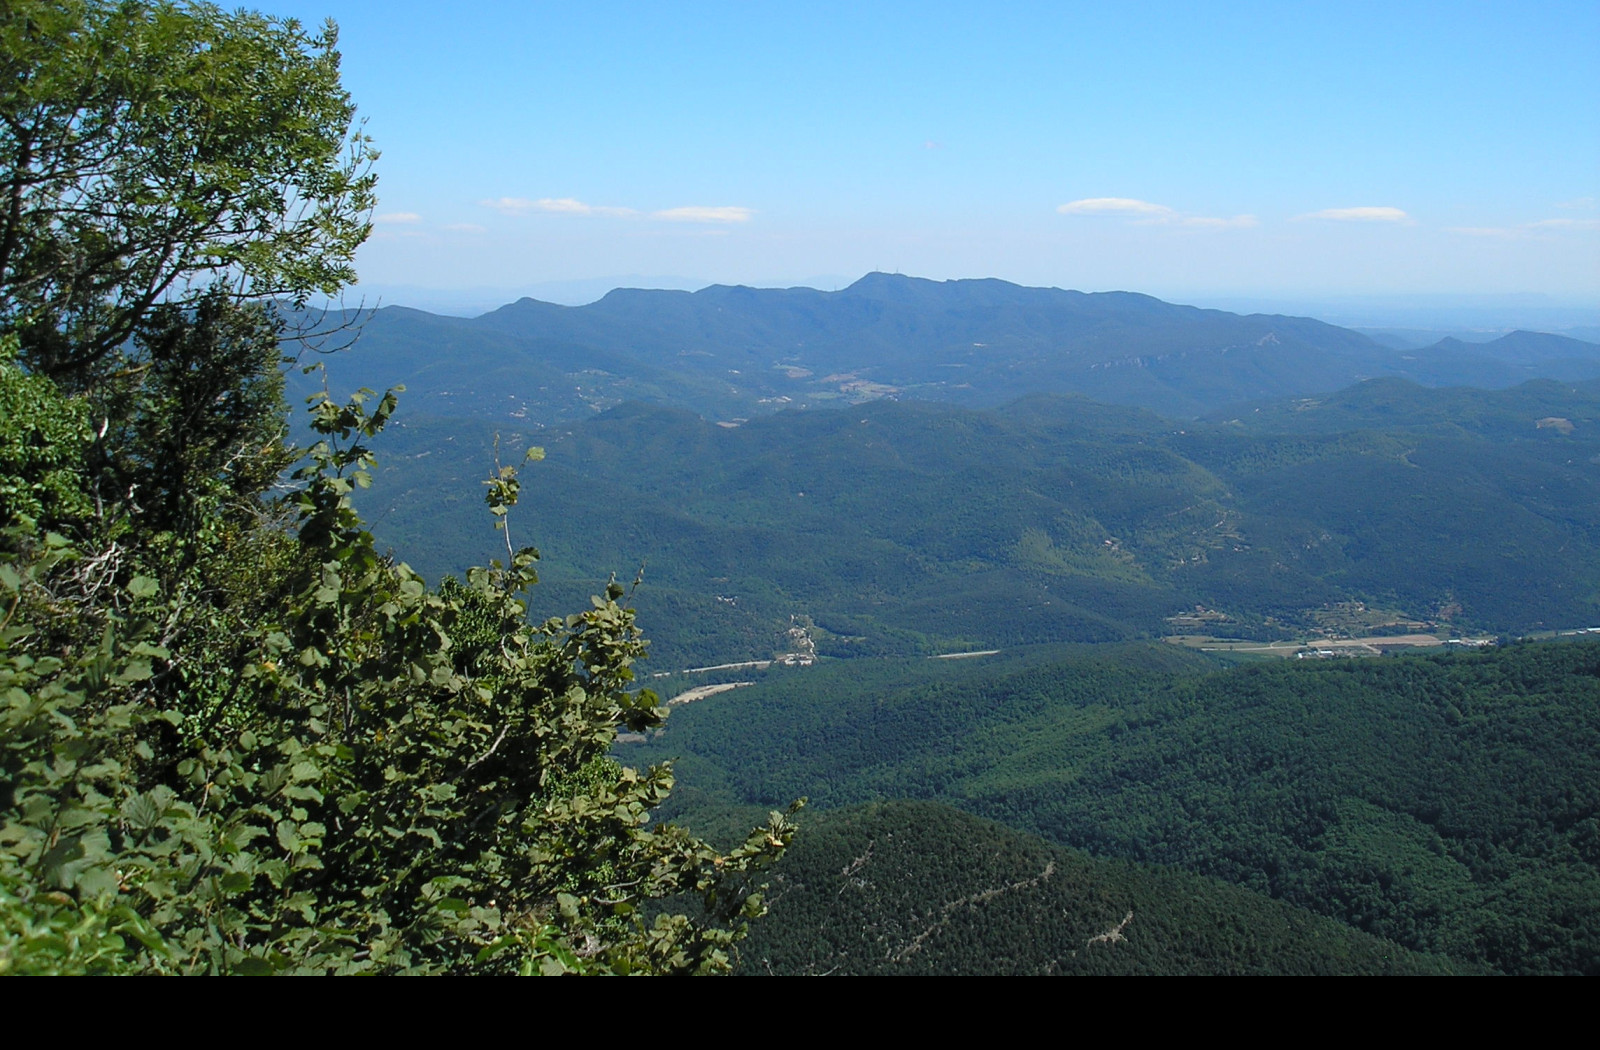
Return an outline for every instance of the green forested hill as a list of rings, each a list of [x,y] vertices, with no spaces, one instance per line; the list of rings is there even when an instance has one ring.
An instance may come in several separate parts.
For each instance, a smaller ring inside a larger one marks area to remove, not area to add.
[[[1600,420],[1600,381],[1560,382],[1549,379],[1532,379],[1505,391],[1462,386],[1431,390],[1399,377],[1366,381],[1319,397],[1277,399],[1234,406],[1208,417],[1208,421],[1226,423],[1253,434],[1323,435],[1364,430],[1389,430],[1415,433],[1442,430],[1513,441],[1530,439],[1529,424],[1546,419],[1564,418],[1575,427],[1593,428]],[[1561,428],[1558,432],[1570,435],[1574,431]]]
[[[1269,663],[1204,672],[1177,651],[1095,646],[1064,657],[1018,655],[1007,662],[884,661],[796,670],[677,710],[661,735],[625,750],[629,762],[677,758],[686,816],[736,804],[770,806],[804,795],[823,808],[890,798],[937,799],[1097,855],[1173,865],[1227,880],[1414,948],[1523,973],[1600,973],[1600,642],[1524,644],[1497,651],[1354,661]]]
[[[1325,603],[1358,600],[1455,629],[1517,634],[1600,621],[1600,390],[1540,382],[1501,392],[1432,390],[1385,379],[1317,401],[1266,402],[1232,418],[1178,425],[1144,412],[1038,394],[997,412],[887,401],[845,410],[779,413],[729,428],[680,410],[630,404],[571,427],[539,429],[403,413],[381,449],[383,475],[365,503],[378,535],[430,577],[461,569],[500,545],[472,491],[492,471],[495,434],[506,457],[536,442],[549,457],[527,476],[529,499],[512,526],[547,552],[543,594],[555,609],[582,598],[612,571],[628,579],[647,566],[637,600],[663,668],[769,657],[795,622],[809,622],[821,651],[833,655],[907,653],[1065,641],[1107,641],[1168,633],[1165,617],[1202,605],[1228,617],[1216,629],[1249,638],[1306,630]]]
[[[1176,870],[1090,857],[936,803],[900,802],[861,806],[819,815],[804,822],[803,833],[776,869],[768,897],[770,911],[741,948],[738,972],[749,975],[888,975],[1437,974],[1472,972],[1469,966],[1418,953],[1247,890]]]

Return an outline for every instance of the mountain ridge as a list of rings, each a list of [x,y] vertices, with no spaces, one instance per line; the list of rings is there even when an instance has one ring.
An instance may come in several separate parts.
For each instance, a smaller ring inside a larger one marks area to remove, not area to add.
[[[1347,329],[1299,316],[1234,313],[1162,301],[1142,293],[1030,288],[991,278],[944,282],[874,272],[839,291],[714,285],[697,291],[618,289],[585,306],[565,306],[525,298],[473,319],[446,318],[397,307],[333,317],[363,330],[353,350],[325,361],[332,386],[340,391],[405,383],[413,405],[426,412],[554,424],[632,400],[681,405],[711,419],[737,419],[793,407],[811,408],[881,399],[945,401],[970,407],[995,407],[1036,391],[1071,393],[1182,419],[1265,398],[1326,393],[1376,375],[1403,375],[1430,386],[1466,383],[1502,388],[1545,373],[1565,381],[1600,376],[1600,347],[1561,337],[1516,336],[1491,343],[1399,351]]]

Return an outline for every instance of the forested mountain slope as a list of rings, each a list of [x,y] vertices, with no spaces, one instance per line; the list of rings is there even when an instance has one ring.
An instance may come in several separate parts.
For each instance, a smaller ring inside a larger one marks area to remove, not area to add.
[[[1508,391],[1433,390],[1386,378],[1320,398],[1261,402],[1201,423],[1171,423],[1149,413],[1070,397],[1034,396],[992,413],[931,404],[882,402],[846,410],[780,413],[722,427],[686,411],[632,404],[563,429],[508,428],[481,421],[405,416],[384,437],[379,483],[364,500],[378,535],[429,576],[460,570],[498,543],[472,490],[493,470],[495,435],[506,458],[537,442],[549,456],[527,474],[528,497],[512,527],[549,553],[542,590],[555,608],[614,571],[629,579],[645,564],[645,584],[635,596],[664,667],[770,657],[796,622],[808,622],[821,653],[844,656],[1063,641],[1102,641],[1171,633],[1168,618],[1201,605],[1217,614],[1212,630],[1248,638],[1312,630],[1325,604],[1358,600],[1448,629],[1514,633],[1600,623],[1600,388],[1535,382]]]
[[[1516,331],[1484,343],[1471,343],[1447,336],[1435,344],[1400,355],[1401,364],[1396,373],[1430,385],[1467,385],[1504,388],[1536,377],[1571,381],[1594,378],[1600,357],[1600,345],[1580,339],[1547,333]]]
[[[1117,647],[970,661],[862,661],[794,670],[680,708],[651,741],[624,746],[628,762],[678,758],[680,814],[694,821],[739,805],[770,806],[806,795],[821,809],[891,798],[937,799],[1096,855],[1172,865],[1227,880],[1412,947],[1519,973],[1597,973],[1600,965],[1600,642],[1524,644],[1482,653],[1318,662],[1282,661],[1208,672],[1176,650]]]
[[[750,975],[892,975],[1437,974],[1473,972],[1470,966],[1418,953],[1250,891],[1177,870],[1090,857],[936,803],[900,802],[869,805],[815,815],[776,870],[768,897],[770,912],[741,947],[738,973]]]

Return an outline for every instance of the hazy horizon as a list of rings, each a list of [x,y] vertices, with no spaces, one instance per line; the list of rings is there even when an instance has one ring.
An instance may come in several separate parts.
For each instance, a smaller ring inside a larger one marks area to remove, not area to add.
[[[1491,335],[1518,329],[1564,333],[1575,329],[1577,337],[1594,341],[1600,334],[1600,304],[1531,293],[1499,295],[1418,295],[1286,296],[1228,294],[1184,296],[1161,295],[1143,288],[1110,289],[1136,292],[1183,304],[1238,313],[1271,313],[1313,317],[1331,324],[1362,329],[1409,329],[1463,335],[1480,332]],[[526,297],[570,307],[589,305],[618,288],[694,292],[723,282],[672,276],[655,277],[637,274],[535,283],[518,287],[438,288],[360,283],[346,298],[344,305],[399,306],[447,316],[474,318]],[[861,278],[826,275],[813,278],[740,282],[756,288],[809,288],[825,291],[842,290]]]

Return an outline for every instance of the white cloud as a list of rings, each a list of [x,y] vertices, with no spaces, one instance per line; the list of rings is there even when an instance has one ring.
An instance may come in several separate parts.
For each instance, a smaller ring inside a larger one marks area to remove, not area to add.
[[[1526,223],[1527,227],[1535,229],[1568,229],[1591,230],[1600,229],[1600,219],[1555,218]]]
[[[415,224],[421,222],[422,218],[419,214],[411,212],[393,212],[374,216],[373,221],[378,224]]]
[[[754,213],[750,208],[738,206],[685,206],[651,212],[651,218],[665,221],[709,223],[740,223],[749,221]]]
[[[599,216],[615,218],[648,218],[660,221],[673,222],[724,224],[748,222],[755,213],[751,208],[737,206],[684,206],[654,211],[646,214],[629,207],[593,205],[574,198],[531,198],[502,197],[479,201],[480,205],[506,214],[519,216],[537,212],[578,216]]]
[[[543,198],[538,200],[526,202],[527,209],[558,213],[587,215],[594,212],[592,206],[572,198],[553,199],[549,198]]]
[[[1444,231],[1463,235],[1512,239],[1528,238],[1536,233],[1566,230],[1600,230],[1600,219],[1583,219],[1562,217],[1528,222],[1512,227],[1446,227]]]
[[[571,198],[544,198],[536,199],[504,197],[496,199],[479,201],[480,205],[511,215],[519,215],[531,212],[541,212],[590,216],[626,217],[638,214],[633,209],[620,207],[593,205]]]
[[[1229,218],[1184,215],[1167,206],[1137,199],[1108,197],[1080,199],[1058,206],[1057,212],[1068,215],[1104,215],[1119,216],[1133,220],[1138,225],[1158,225],[1169,224],[1197,230],[1218,230],[1248,228],[1259,224],[1254,215],[1240,215]]]
[[[1586,210],[1594,210],[1597,206],[1597,199],[1592,196],[1584,196],[1568,201],[1558,203],[1556,206],[1563,209]]]
[[[1412,221],[1409,215],[1399,208],[1384,206],[1365,206],[1361,207],[1337,208],[1327,209],[1299,216],[1300,219],[1319,219],[1337,221],[1407,223]]]
[[[1170,216],[1175,214],[1171,208],[1150,202],[1128,198],[1105,197],[1080,199],[1058,206],[1057,211],[1062,214],[1117,214],[1150,217]]]
[[[522,214],[535,208],[535,202],[529,199],[523,198],[502,197],[494,200],[486,199],[479,202],[481,206],[488,207],[506,214]]]
[[[451,224],[446,224],[443,228],[450,231],[468,233],[482,233],[486,232],[485,227],[472,223],[453,223]]]

